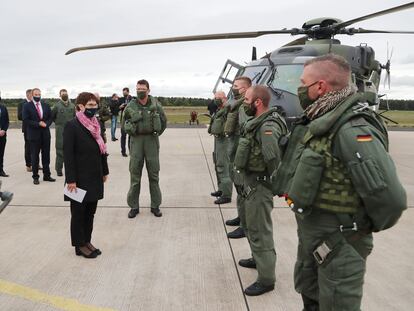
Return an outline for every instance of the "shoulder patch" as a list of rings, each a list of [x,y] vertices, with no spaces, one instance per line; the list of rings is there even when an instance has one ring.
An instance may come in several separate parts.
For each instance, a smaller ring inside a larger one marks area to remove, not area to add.
[[[265,130],[264,133],[266,135],[272,135],[273,131],[272,133],[272,130]]]
[[[366,135],[357,135],[357,141],[360,142],[371,142],[373,140],[372,135],[368,134],[364,134]]]

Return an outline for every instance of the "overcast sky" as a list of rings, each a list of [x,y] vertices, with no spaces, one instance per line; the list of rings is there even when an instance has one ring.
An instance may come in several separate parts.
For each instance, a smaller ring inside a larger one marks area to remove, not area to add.
[[[114,1],[82,0],[61,1],[55,0],[40,0],[32,1],[15,0],[1,2],[0,7],[0,87],[2,98],[23,97],[25,89],[37,86],[41,88],[44,97],[56,97],[60,88],[67,88],[73,98],[81,91],[96,91],[106,96],[115,92],[120,94],[123,86],[127,86],[134,90],[136,81],[142,78],[149,79],[152,94],[162,96],[177,96],[210,97],[218,75],[228,58],[244,65],[251,58],[251,47],[256,45],[259,57],[294,39],[289,35],[277,35],[265,36],[255,39],[245,39],[179,43],[97,50],[64,55],[67,50],[78,46],[164,37],[227,32],[266,30],[299,27],[307,20],[323,16],[337,17],[345,21],[408,2],[389,0],[356,0],[338,1],[320,0],[308,1],[290,0],[286,1],[252,0],[227,1],[219,0],[153,0],[149,1],[123,0]],[[387,93],[389,98],[414,98],[414,35],[371,34],[373,35],[337,36],[343,43],[355,46],[365,42],[375,49],[377,60],[386,63],[387,41],[394,50],[391,69],[391,91],[381,86],[380,93]],[[369,29],[402,30],[414,30],[414,8],[356,24],[354,26]]]

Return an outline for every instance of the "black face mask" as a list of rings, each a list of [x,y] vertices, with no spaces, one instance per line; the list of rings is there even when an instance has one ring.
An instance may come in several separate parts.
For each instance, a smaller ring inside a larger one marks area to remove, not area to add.
[[[68,99],[68,95],[62,95],[61,97],[63,101],[67,101]]]
[[[246,103],[244,103],[244,110],[247,116],[255,116],[257,111],[257,107],[255,105],[255,101],[250,104]]]
[[[96,108],[86,108],[84,112],[84,113],[86,117],[90,118],[94,117],[98,109]]]
[[[40,102],[41,98],[40,96],[33,96],[33,100],[36,102]]]

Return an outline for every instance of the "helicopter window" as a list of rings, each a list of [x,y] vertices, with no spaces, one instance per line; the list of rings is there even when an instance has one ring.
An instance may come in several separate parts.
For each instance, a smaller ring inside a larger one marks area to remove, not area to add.
[[[300,84],[300,78],[303,71],[303,64],[293,64],[289,65],[277,65],[275,68],[275,73],[272,81],[268,82],[272,88],[281,90],[289,92],[293,94],[297,94],[297,89]]]
[[[266,66],[254,66],[252,67],[246,67],[244,71],[240,74],[243,76],[246,76],[250,78],[252,80],[252,84],[258,84],[258,83],[262,78],[267,70],[268,67]]]

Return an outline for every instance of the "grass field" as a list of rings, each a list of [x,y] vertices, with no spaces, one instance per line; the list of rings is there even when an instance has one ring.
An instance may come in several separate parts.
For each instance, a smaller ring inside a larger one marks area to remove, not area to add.
[[[190,119],[190,113],[195,110],[198,114],[198,119],[201,124],[208,124],[210,119],[202,114],[207,113],[206,107],[179,107],[164,107],[165,113],[167,114],[168,122],[172,124],[188,124]],[[398,126],[392,123],[387,121],[388,126],[414,127],[414,111],[387,111],[382,115],[399,123]],[[8,107],[10,121],[17,121],[17,108],[13,107]]]

